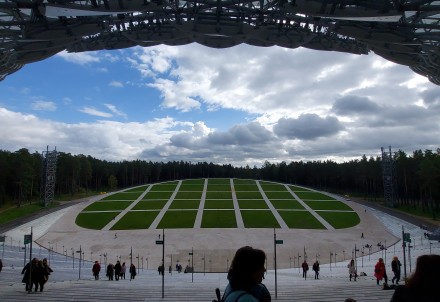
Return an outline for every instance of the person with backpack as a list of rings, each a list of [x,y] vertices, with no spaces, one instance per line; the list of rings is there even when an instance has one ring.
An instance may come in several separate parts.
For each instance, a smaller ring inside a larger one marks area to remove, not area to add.
[[[266,256],[264,251],[247,246],[244,246],[236,251],[236,253],[231,263],[227,277],[229,283],[221,300],[221,302],[271,302],[271,296],[267,288],[262,282],[266,271],[265,266]]]

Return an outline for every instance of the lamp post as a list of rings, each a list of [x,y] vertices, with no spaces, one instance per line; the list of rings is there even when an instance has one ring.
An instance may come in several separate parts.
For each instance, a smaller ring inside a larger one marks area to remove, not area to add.
[[[301,256],[299,255],[299,251],[298,253],[298,257],[297,255],[298,261],[298,268],[300,274],[300,260]]]
[[[79,259],[79,279],[81,279],[81,259],[83,254],[82,249],[80,244],[80,248],[78,252],[77,250],[76,253],[79,253],[80,258]]]
[[[337,257],[336,259],[337,255],[336,250],[334,253],[334,266],[336,269]]]
[[[158,240],[156,240],[156,244],[158,245],[162,245],[162,298],[164,298],[164,277],[165,261],[164,263],[165,257],[165,237],[164,230],[163,228],[162,239],[161,241],[160,235],[159,233]],[[148,266],[148,261],[147,263]],[[148,260],[148,258],[146,259]]]
[[[93,261],[93,257],[92,259],[93,255],[93,252],[91,250],[90,255],[91,253],[90,260]]]
[[[143,272],[144,260],[143,256],[141,256],[142,270]]]
[[[73,271],[74,269],[74,252],[73,248],[71,248],[72,259],[73,267]]]
[[[139,276],[139,260],[140,262],[139,253],[136,258],[137,260],[137,273]]]
[[[331,251],[330,253],[330,272],[331,270],[331,266],[333,253]]]
[[[193,256],[194,258],[193,247],[191,251],[189,254],[191,257],[191,261],[192,259],[191,263],[191,267],[192,279],[192,283],[193,281],[194,269],[194,265]]]
[[[228,273],[229,269],[229,260],[227,257],[227,265],[226,270]]]
[[[205,257],[205,253],[202,259],[203,261],[203,267],[204,277],[205,275],[205,263],[206,265]]]

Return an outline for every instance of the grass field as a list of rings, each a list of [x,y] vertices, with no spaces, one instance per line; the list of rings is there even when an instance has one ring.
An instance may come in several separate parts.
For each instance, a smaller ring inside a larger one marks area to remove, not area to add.
[[[359,216],[346,204],[323,193],[296,186],[260,181],[241,179],[194,179],[191,180],[176,181],[147,185],[112,194],[99,201],[93,203],[87,207],[77,216],[76,223],[81,227],[93,229],[101,229],[105,227],[115,230],[132,229],[149,229],[153,224],[156,229],[195,228],[237,228],[238,224],[248,228],[280,228],[280,224],[292,229],[325,229],[328,224],[337,229],[353,227],[360,222]],[[141,199],[141,194],[148,190],[145,196]],[[121,218],[115,219],[122,212]]]

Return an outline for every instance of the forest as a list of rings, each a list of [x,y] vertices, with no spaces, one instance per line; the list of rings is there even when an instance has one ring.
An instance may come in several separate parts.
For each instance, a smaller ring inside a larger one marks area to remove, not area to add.
[[[235,167],[229,164],[218,164],[203,162],[194,163],[185,161],[155,162],[140,160],[113,162],[97,159],[90,156],[58,152],[56,172],[55,200],[60,196],[74,196],[82,192],[104,192],[139,185],[173,180],[197,178],[240,178],[264,180],[300,185],[348,196],[354,196],[372,201],[383,202],[384,193],[381,156],[367,158],[364,154],[360,159],[339,163],[330,160],[322,161],[299,161],[272,163],[265,161],[261,167]],[[418,207],[426,211],[437,213],[440,209],[440,148],[435,151],[429,150],[417,150],[409,155],[400,150],[394,153],[394,167],[393,172],[395,185],[394,192],[396,206]],[[24,203],[39,200],[42,171],[42,154],[37,152],[33,153],[24,148],[14,152],[0,150],[0,206],[13,203],[19,206]]]

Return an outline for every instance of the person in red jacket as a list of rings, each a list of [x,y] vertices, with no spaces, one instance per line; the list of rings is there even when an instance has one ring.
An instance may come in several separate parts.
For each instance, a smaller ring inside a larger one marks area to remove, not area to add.
[[[376,277],[377,285],[379,285],[379,280],[380,282],[383,278],[384,280],[384,284],[387,284],[388,279],[387,277],[385,265],[383,259],[384,258],[379,258],[379,259],[375,266],[374,275]]]
[[[99,274],[101,269],[100,265],[98,261],[95,261],[95,262],[92,268],[92,271],[96,281],[97,280],[99,279]]]

